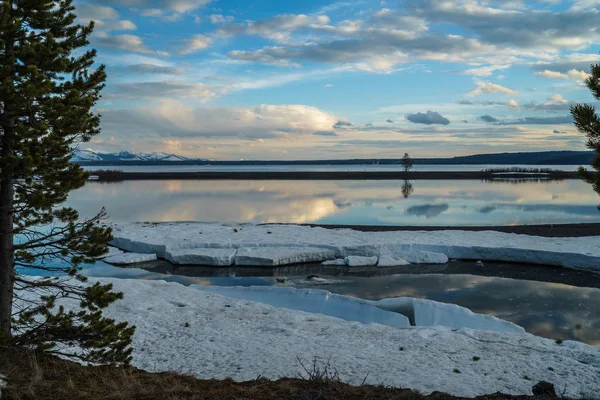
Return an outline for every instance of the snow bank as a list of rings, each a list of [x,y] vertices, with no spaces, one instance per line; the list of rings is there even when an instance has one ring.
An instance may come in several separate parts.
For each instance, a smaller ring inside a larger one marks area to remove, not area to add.
[[[253,301],[279,307],[334,316],[345,320],[366,323],[377,323],[397,327],[405,327],[410,326],[409,321],[415,326],[435,326],[439,325],[454,328],[467,328],[500,332],[525,333],[523,328],[510,322],[491,316],[474,313],[466,308],[450,304],[446,304],[424,299],[406,298],[395,298],[373,301],[335,294],[322,290],[260,286],[252,287],[227,287],[191,285],[196,289],[222,295],[228,297]],[[392,316],[402,317],[399,321]]]
[[[324,261],[351,256],[392,256],[416,263],[445,262],[449,258],[459,259],[504,261],[559,266],[600,271],[600,236],[572,238],[549,238],[489,231],[466,231],[450,230],[430,232],[426,231],[361,232],[347,229],[330,229],[292,225],[242,225],[199,223],[190,222],[150,224],[135,223],[114,225],[114,240],[112,244],[122,249],[134,252],[155,254],[165,259],[167,251],[192,249],[196,252],[203,248],[220,249],[238,249],[235,262],[247,262],[254,266],[263,261],[267,265],[279,265],[286,263]]]
[[[165,253],[165,258],[174,264],[195,265],[226,266],[234,265],[234,263],[236,253],[236,249],[226,249],[196,248],[198,249],[174,249],[170,250]]]
[[[367,383],[413,388],[428,393],[438,390],[461,396],[471,397],[499,391],[510,394],[530,394],[533,383],[544,380],[552,383],[571,397],[600,397],[600,348],[573,341],[566,341],[561,344],[525,333],[503,333],[441,327],[395,328],[383,325],[352,322],[329,316],[279,308],[246,300],[234,299],[163,281],[100,279],[101,283],[113,283],[115,290],[125,292],[125,299],[107,308],[106,315],[119,321],[127,321],[137,326],[133,341],[133,366],[150,371],[179,371],[192,374],[202,379],[231,377],[237,381],[253,380],[259,375],[269,378],[294,377],[301,371],[296,356],[309,363],[316,355],[323,363],[329,359],[344,381],[359,385],[367,375]]]
[[[361,256],[348,256],[344,258],[344,263],[348,266],[353,267],[374,266],[378,264],[378,257],[376,256],[371,257]]]
[[[322,290],[273,287],[228,287],[192,285],[195,289],[218,294],[232,298],[248,300],[283,308],[327,315],[350,321],[355,321],[367,324],[372,323],[377,323],[394,327],[409,327],[410,323],[407,317],[398,313],[383,310],[374,306],[368,301],[335,294]]]
[[[150,254],[128,253],[123,252],[120,254],[116,254],[103,258],[102,262],[103,261],[109,264],[126,265],[146,262],[158,260],[156,254]]]
[[[316,247],[278,247],[256,247],[242,248],[238,250],[235,256],[235,264],[243,266],[273,266],[302,263],[318,262],[335,259],[335,251]]]
[[[522,327],[513,323],[493,316],[475,313],[468,309],[457,305],[437,302],[432,300],[402,297],[385,299],[372,303],[382,309],[400,313],[407,316],[415,326],[444,326],[457,329],[464,328],[499,332],[514,333],[523,333],[526,331]]]

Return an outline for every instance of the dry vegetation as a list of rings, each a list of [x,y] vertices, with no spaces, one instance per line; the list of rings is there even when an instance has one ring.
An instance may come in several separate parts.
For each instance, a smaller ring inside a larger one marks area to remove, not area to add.
[[[411,390],[365,385],[358,387],[348,385],[339,381],[336,374],[328,373],[324,369],[316,370],[311,366],[304,370],[302,379],[284,379],[273,381],[262,378],[242,383],[237,383],[231,380],[198,380],[190,376],[173,373],[150,373],[131,367],[118,368],[106,366],[100,367],[85,367],[75,363],[48,356],[38,355],[22,350],[9,349],[0,347],[0,373],[8,378],[8,386],[3,392],[2,400],[49,399],[57,400],[68,399],[162,399],[166,400],[183,399],[219,399],[260,400],[267,399],[324,400],[336,399],[359,400],[393,400],[456,400],[460,399],[440,392],[425,396]],[[507,396],[497,394],[478,398],[480,400],[520,399],[539,400],[556,398],[552,397]]]

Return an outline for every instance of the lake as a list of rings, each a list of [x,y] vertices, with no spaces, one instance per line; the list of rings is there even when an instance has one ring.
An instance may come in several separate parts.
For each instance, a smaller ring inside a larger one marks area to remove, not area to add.
[[[333,165],[323,164],[321,165],[158,165],[152,166],[120,165],[116,166],[112,165],[106,165],[84,166],[84,170],[119,170],[125,172],[239,172],[243,171],[248,172],[292,172],[296,171],[329,172],[370,172],[403,171],[403,166],[399,164],[391,165],[360,164],[338,165]],[[423,172],[440,171],[456,171],[463,172],[499,168],[501,169],[514,167],[519,168],[531,168],[548,169],[568,171],[573,171],[577,170],[579,166],[575,165],[481,165],[477,164],[463,165],[427,165],[414,165],[411,171]]]
[[[83,216],[92,216],[104,206],[113,222],[137,221],[206,221],[268,223],[302,223],[356,225],[411,225],[415,226],[438,225],[448,226],[467,225],[514,225],[600,222],[600,211],[595,207],[600,200],[590,185],[578,180],[517,182],[511,181],[484,182],[475,180],[361,181],[230,181],[161,180],[157,181],[126,181],[114,183],[90,182],[69,196],[68,204],[79,210]]]

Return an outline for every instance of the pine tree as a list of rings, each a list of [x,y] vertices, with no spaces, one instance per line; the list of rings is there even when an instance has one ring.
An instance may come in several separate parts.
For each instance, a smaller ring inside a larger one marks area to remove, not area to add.
[[[581,166],[579,170],[585,181],[592,185],[596,193],[600,194],[600,157],[600,118],[596,112],[595,107],[587,104],[581,104],[571,107],[571,113],[573,117],[575,125],[580,132],[584,133],[587,137],[586,146],[590,149],[595,151],[596,155],[590,165],[597,171],[593,174]],[[585,82],[592,93],[596,100],[600,100],[600,65],[591,65],[591,74]]]
[[[409,154],[407,153],[406,152],[401,160],[405,172],[409,172],[413,165],[413,161]]]
[[[67,345],[79,349],[74,357],[97,362],[128,362],[131,357],[130,345],[134,328],[104,317],[101,310],[122,297],[122,293],[114,293],[110,285],[84,285],[85,277],[80,274],[82,263],[90,263],[107,251],[106,245],[111,239],[111,230],[100,223],[105,217],[104,210],[91,220],[81,220],[76,210],[62,206],[69,192],[86,184],[87,175],[80,166],[70,163],[72,152],[79,143],[86,142],[99,133],[100,116],[91,111],[100,97],[106,76],[104,66],[93,68],[96,52],[86,47],[94,25],[82,26],[76,24],[72,0],[0,0],[0,343],[33,347],[47,352],[61,353]],[[63,277],[35,280],[18,272],[32,267]],[[80,306],[66,310],[61,303],[68,301]]]

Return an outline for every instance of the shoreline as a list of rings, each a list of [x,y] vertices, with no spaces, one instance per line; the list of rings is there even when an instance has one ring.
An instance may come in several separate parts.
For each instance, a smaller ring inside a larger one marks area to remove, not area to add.
[[[498,226],[420,226],[374,225],[346,225],[312,224],[297,224],[301,226],[318,227],[328,229],[349,229],[362,232],[384,232],[407,231],[426,231],[430,232],[451,230],[454,231],[495,231],[499,232],[526,235],[545,237],[577,237],[600,236],[600,223],[573,223],[571,224],[552,224],[530,225]],[[287,224],[263,224],[266,225],[289,225]]]
[[[98,171],[89,171],[91,175],[91,181],[108,182],[131,180],[477,180],[505,182],[517,182],[521,180],[531,181],[538,180],[547,181],[573,179],[582,179],[577,171],[555,171],[544,173],[494,173],[482,171],[424,171],[420,172],[384,171],[365,172],[353,171],[266,171],[262,172],[250,171],[221,172],[217,171],[187,172],[128,172],[102,170]]]

